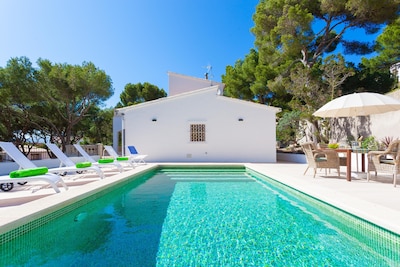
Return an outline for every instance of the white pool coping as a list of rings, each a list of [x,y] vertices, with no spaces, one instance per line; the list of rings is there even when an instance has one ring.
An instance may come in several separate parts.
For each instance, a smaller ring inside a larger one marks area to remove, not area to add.
[[[365,173],[357,173],[358,177],[349,182],[345,178],[345,169],[341,169],[341,178],[337,177],[334,171],[326,177],[323,171],[319,172],[314,179],[310,169],[306,175],[303,174],[307,166],[306,164],[281,162],[283,163],[246,163],[233,165],[243,165],[253,170],[332,205],[396,233],[400,235],[400,187],[393,187],[390,176],[382,177],[378,180],[367,182]],[[96,177],[88,177],[83,179],[71,180],[65,179],[70,188],[67,192],[61,187],[61,193],[56,194],[52,188],[45,188],[33,193],[30,187],[24,186],[8,192],[0,192],[0,214],[0,234],[5,233],[36,218],[40,218],[44,214],[58,209],[63,206],[83,198],[95,191],[99,191],[116,184],[134,175],[140,174],[160,165],[223,165],[219,163],[186,163],[164,163],[160,164],[150,163],[119,173],[110,173],[106,178],[101,180]]]

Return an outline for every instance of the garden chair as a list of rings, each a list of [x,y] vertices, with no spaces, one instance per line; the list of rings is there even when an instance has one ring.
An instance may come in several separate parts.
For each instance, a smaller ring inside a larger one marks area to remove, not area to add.
[[[305,175],[309,168],[314,168],[314,179],[318,168],[325,169],[325,173],[327,176],[327,169],[336,169],[338,173],[338,177],[340,177],[340,162],[338,153],[334,150],[328,149],[316,149],[314,142],[308,142],[301,144],[303,150],[305,154],[308,166],[303,175]]]
[[[382,151],[370,151],[368,154],[368,166],[367,181],[369,181],[371,172],[374,172],[376,177],[378,172],[392,174],[393,178],[393,184],[396,188],[396,182],[400,169],[400,140],[395,140],[390,143],[386,150]]]

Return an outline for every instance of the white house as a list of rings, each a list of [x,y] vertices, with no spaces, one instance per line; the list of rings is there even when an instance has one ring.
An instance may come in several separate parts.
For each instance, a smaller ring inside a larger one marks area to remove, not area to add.
[[[114,148],[118,149],[118,143],[124,145],[134,145],[140,153],[148,155],[147,160],[153,162],[276,162],[276,113],[281,111],[278,108],[222,96],[223,84],[204,79],[190,77],[169,72],[171,96],[115,110],[113,131],[114,135]]]

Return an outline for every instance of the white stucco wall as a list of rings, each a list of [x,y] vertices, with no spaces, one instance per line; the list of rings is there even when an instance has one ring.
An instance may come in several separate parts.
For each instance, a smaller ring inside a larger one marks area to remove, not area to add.
[[[276,152],[275,145],[276,141],[275,126],[277,109],[263,105],[232,99],[217,95],[218,85],[211,88],[177,96],[153,101],[119,110],[118,112],[124,112],[125,140],[125,145],[134,145],[140,153],[149,155],[146,160],[156,162],[276,162]],[[190,142],[189,128],[191,123],[206,123],[206,142]],[[244,121],[238,121],[240,117]]]
[[[370,115],[370,129],[371,133],[377,140],[381,140],[387,137],[391,137],[395,139],[400,139],[400,111],[393,111],[395,112],[390,112],[379,114]],[[387,94],[389,96],[400,100],[400,90],[396,90]],[[400,63],[398,66],[400,67]]]
[[[394,111],[396,112],[391,112],[380,114],[370,115],[370,129],[372,134],[377,140],[381,140],[387,137],[391,137],[395,139],[400,139],[400,111]]]
[[[180,94],[185,93],[199,89],[205,88],[211,86],[218,85],[219,87],[220,93],[222,96],[224,85],[224,84],[210,80],[187,76],[171,72],[168,72],[169,80],[169,96],[179,95]]]

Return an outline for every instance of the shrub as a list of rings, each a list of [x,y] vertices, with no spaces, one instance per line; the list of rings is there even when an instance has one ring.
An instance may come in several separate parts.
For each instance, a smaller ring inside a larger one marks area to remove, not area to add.
[[[361,144],[361,148],[366,149],[374,150],[378,150],[379,148],[379,142],[375,140],[375,137],[373,136],[369,136],[362,140]]]
[[[391,142],[395,140],[394,137],[390,136],[388,136],[384,137],[381,141],[382,145],[383,145],[383,149],[386,149],[389,145]],[[398,139],[397,137],[396,140]]]

